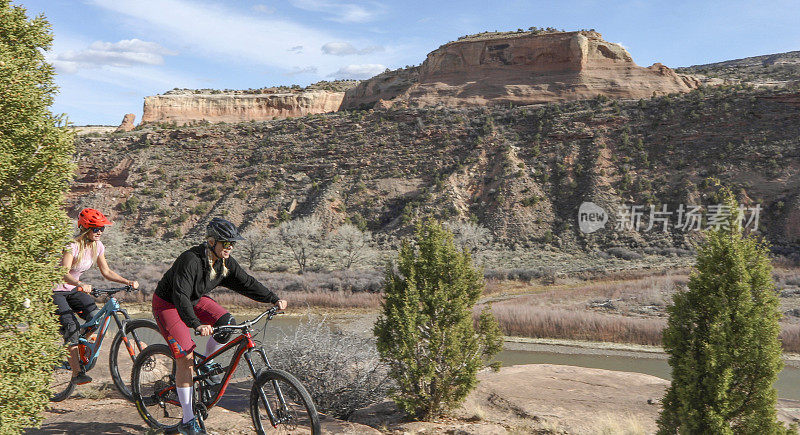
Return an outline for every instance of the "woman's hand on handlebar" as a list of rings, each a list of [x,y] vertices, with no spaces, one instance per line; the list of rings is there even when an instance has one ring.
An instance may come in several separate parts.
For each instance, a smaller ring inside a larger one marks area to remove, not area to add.
[[[285,310],[288,304],[286,300],[280,300],[275,303],[275,306],[277,306],[279,310]]]
[[[199,335],[203,336],[207,336],[212,334],[213,332],[213,327],[210,325],[201,325],[194,329]]]
[[[138,289],[139,288],[139,284],[138,281],[134,280],[133,281],[129,281],[128,284],[129,285],[134,289]]]
[[[75,287],[76,290],[89,294],[91,294],[92,290],[92,286],[88,284],[83,283],[79,283],[79,285]]]

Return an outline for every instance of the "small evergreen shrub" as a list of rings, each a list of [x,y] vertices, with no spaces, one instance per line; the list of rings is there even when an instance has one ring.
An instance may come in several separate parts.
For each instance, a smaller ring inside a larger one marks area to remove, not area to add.
[[[405,239],[400,250],[396,271],[388,265],[386,275],[385,299],[382,312],[374,328],[378,350],[389,367],[389,373],[398,386],[393,392],[393,398],[400,408],[415,417],[425,419],[434,418],[459,405],[477,383],[477,371],[502,348],[502,340],[497,322],[487,309],[482,312],[475,327],[471,310],[483,292],[484,283],[480,273],[472,264],[469,252],[457,250],[453,242],[453,236],[436,221],[429,220],[418,224],[413,242]]]

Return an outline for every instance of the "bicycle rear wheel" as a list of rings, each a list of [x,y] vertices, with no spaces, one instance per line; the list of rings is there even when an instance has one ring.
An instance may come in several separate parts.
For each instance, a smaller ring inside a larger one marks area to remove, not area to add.
[[[131,384],[134,402],[140,415],[150,427],[163,430],[175,430],[182,420],[182,410],[178,400],[175,384],[175,361],[168,346],[163,344],[154,344],[144,349],[137,357],[133,366]]]
[[[292,375],[282,370],[272,369],[261,372],[251,388],[250,409],[253,424],[258,434],[274,433],[309,434],[317,435],[321,433],[319,418],[314,404],[309,394],[300,382]],[[273,414],[271,419],[269,410]]]
[[[121,330],[117,332],[111,344],[109,358],[109,368],[113,382],[122,395],[129,400],[133,401],[130,382],[133,365],[136,357],[145,349],[151,345],[159,343],[166,344],[157,325],[153,320],[145,319],[135,319],[127,322],[124,326],[125,334]]]
[[[72,370],[71,370],[68,362],[65,360],[56,365],[55,369],[53,370],[50,385],[50,389],[53,394],[50,398],[50,401],[55,402],[59,402],[64,400],[70,396],[75,389],[75,385],[72,381]]]

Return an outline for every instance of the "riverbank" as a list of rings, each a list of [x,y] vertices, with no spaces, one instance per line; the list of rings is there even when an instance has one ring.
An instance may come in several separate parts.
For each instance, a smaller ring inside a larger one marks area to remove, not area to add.
[[[616,356],[638,358],[669,359],[661,346],[650,346],[634,344],[584,341],[580,340],[534,338],[504,336],[504,349],[509,350],[514,350],[536,352],[546,352],[568,354],[599,355]],[[800,353],[783,353],[784,366],[800,369]]]

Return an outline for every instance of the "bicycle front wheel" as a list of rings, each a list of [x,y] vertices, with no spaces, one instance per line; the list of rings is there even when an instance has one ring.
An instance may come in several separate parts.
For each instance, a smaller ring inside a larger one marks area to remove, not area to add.
[[[175,382],[175,374],[176,368],[175,361],[168,346],[163,344],[154,344],[146,348],[137,356],[132,368],[131,383],[133,400],[140,415],[150,427],[162,430],[175,430],[182,420],[182,410],[178,399]]]
[[[52,376],[50,384],[50,389],[53,395],[50,397],[50,401],[55,402],[59,402],[64,400],[70,396],[75,389],[75,385],[72,381],[72,370],[71,370],[68,362],[65,360],[58,363],[52,373]]]
[[[317,435],[321,433],[319,418],[314,404],[309,394],[300,382],[292,375],[282,370],[272,369],[261,372],[252,387],[250,401],[250,410],[253,424],[258,434],[274,433],[309,434]]]
[[[130,383],[132,369],[135,359],[142,351],[153,344],[166,343],[161,334],[157,325],[153,320],[143,319],[129,320],[124,326],[125,335],[122,330],[118,331],[111,344],[109,359],[110,374],[115,385],[122,395],[129,400],[133,401]]]

